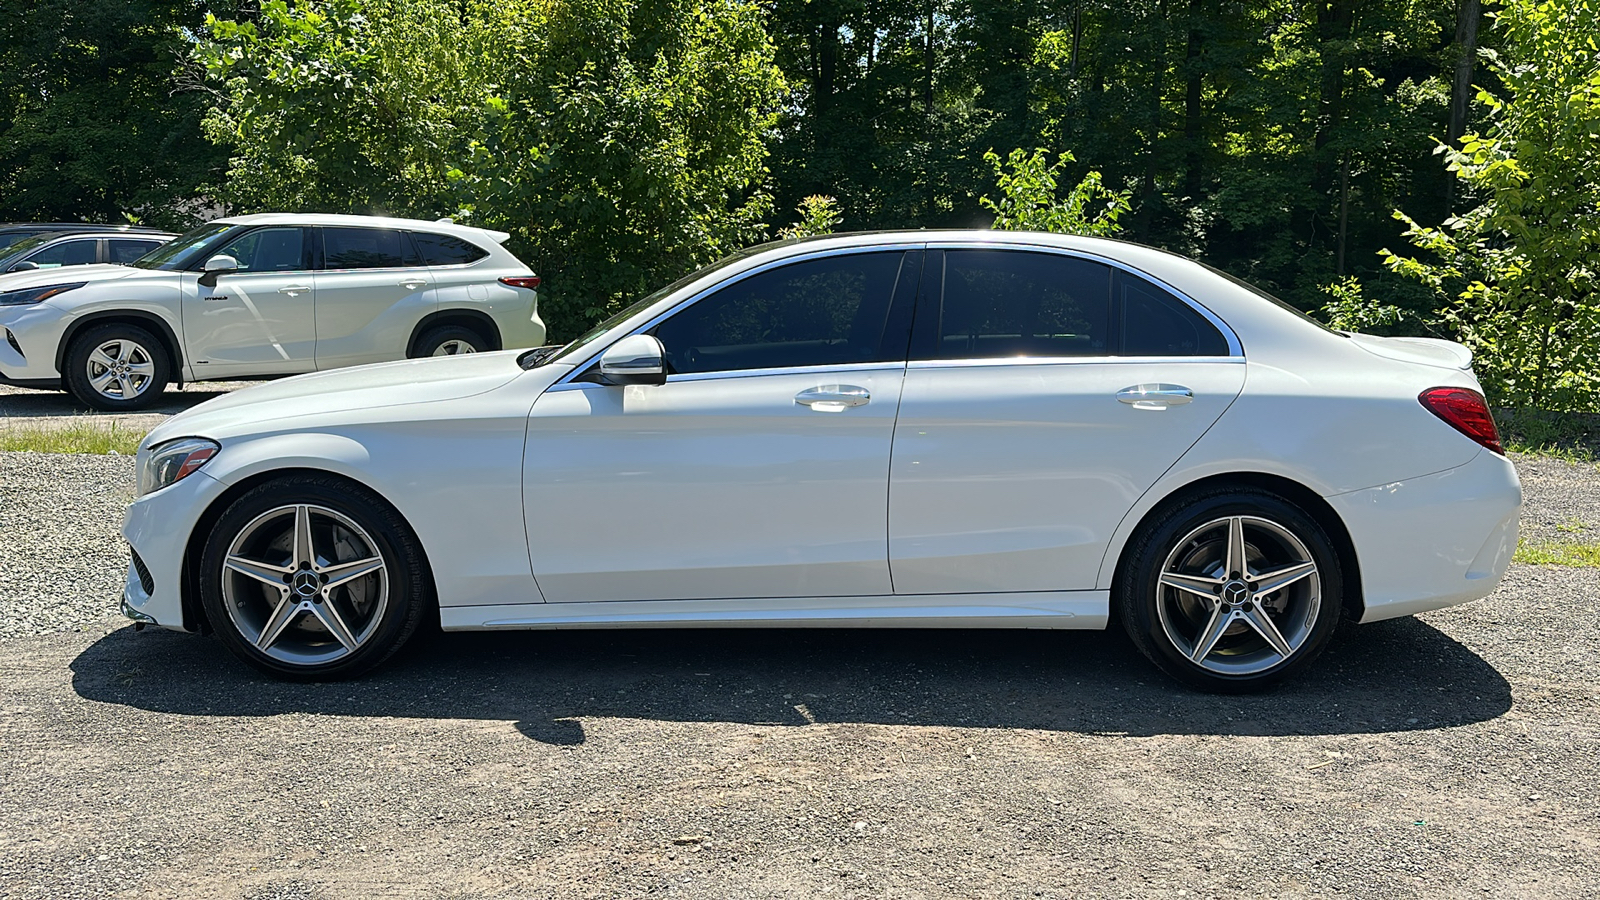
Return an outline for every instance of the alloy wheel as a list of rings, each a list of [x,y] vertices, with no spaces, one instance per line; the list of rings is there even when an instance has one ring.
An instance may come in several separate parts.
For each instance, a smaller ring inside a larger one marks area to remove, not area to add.
[[[444,356],[457,355],[477,352],[476,348],[470,343],[464,340],[456,339],[443,341],[434,351],[432,356]]]
[[[118,338],[103,342],[89,354],[86,364],[87,380],[94,390],[107,398],[124,401],[132,400],[143,394],[153,382],[156,374],[156,367],[149,350],[133,340]]]

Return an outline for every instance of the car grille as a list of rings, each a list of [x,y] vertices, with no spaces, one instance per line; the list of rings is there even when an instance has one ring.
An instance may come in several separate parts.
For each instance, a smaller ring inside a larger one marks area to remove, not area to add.
[[[155,588],[153,578],[146,565],[136,550],[131,550],[132,563],[140,582],[140,586],[146,595],[153,595]]]

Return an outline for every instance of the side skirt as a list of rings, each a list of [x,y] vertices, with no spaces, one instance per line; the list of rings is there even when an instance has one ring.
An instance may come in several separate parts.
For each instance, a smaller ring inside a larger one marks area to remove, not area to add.
[[[762,627],[998,628],[1105,629],[1109,612],[1109,591],[1011,593],[805,598],[582,602],[442,607],[441,620],[443,630]]]

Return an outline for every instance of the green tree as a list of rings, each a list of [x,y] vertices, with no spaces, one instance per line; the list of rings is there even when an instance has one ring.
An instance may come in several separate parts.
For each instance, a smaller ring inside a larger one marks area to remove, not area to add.
[[[1441,317],[1477,355],[1477,370],[1497,403],[1562,410],[1600,409],[1600,174],[1600,57],[1595,38],[1600,6],[1594,0],[1509,0],[1493,18],[1504,49],[1487,57],[1503,88],[1478,94],[1490,111],[1483,130],[1462,136],[1460,150],[1444,147],[1449,169],[1481,203],[1433,228],[1397,211],[1418,256],[1383,253],[1389,268],[1426,285],[1444,304]]]
[[[1089,171],[1064,197],[1059,196],[1058,179],[1066,165],[1076,160],[1070,152],[1063,152],[1055,164],[1047,164],[1045,150],[1037,148],[1031,155],[1019,148],[1012,151],[1005,163],[991,150],[983,158],[993,166],[1001,198],[997,203],[984,196],[980,201],[983,207],[995,213],[993,228],[1003,230],[1023,230],[1106,237],[1120,234],[1119,217],[1129,209],[1130,192],[1104,188],[1099,171]]]

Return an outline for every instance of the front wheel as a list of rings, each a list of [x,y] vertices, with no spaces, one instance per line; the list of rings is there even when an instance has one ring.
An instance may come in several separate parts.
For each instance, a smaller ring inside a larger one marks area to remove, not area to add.
[[[151,332],[137,326],[115,323],[91,328],[73,340],[66,353],[64,385],[75,398],[91,408],[111,412],[143,409],[155,403],[171,378],[171,363],[163,346]]]
[[[1164,672],[1199,688],[1224,693],[1265,689],[1306,666],[1323,650],[1341,615],[1342,577],[1337,554],[1321,526],[1301,509],[1278,495],[1250,488],[1211,490],[1176,506],[1146,525],[1130,544],[1117,580],[1116,603],[1125,628],[1136,646]]]
[[[421,546],[401,516],[369,491],[330,476],[291,476],[257,486],[230,505],[217,522],[203,550],[200,565],[201,600],[213,629],[227,646],[244,661],[272,675],[300,680],[327,680],[354,676],[377,666],[400,649],[415,631],[427,606],[427,581]]]

